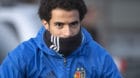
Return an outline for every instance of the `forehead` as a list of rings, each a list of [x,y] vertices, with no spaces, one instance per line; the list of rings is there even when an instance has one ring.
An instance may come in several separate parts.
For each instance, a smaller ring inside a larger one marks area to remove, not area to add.
[[[52,15],[51,20],[64,21],[68,21],[66,20],[70,21],[74,21],[75,19],[75,21],[79,20],[79,14],[78,10],[70,10],[70,11],[58,8],[54,9],[53,8],[51,15]]]

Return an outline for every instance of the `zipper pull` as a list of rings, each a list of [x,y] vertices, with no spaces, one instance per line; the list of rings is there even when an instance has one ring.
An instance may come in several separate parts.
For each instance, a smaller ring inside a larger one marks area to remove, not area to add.
[[[66,67],[67,60],[66,62],[66,58],[64,58],[64,64]]]

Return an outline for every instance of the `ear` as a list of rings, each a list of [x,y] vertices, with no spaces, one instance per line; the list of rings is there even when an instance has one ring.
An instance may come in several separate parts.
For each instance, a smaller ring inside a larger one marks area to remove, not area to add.
[[[42,23],[47,30],[49,30],[49,25],[47,21],[43,19],[42,18]]]

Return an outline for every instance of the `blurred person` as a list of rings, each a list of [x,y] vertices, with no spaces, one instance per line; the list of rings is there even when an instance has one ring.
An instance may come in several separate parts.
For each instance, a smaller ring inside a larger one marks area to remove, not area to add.
[[[0,67],[0,78],[121,78],[121,76],[112,58],[107,51],[96,42],[93,40],[91,36],[86,29],[81,26],[81,22],[83,19],[87,11],[87,8],[83,0],[41,0],[41,2],[39,10],[39,15],[42,21],[43,26],[41,28],[36,37],[22,43],[16,48],[11,52],[8,55],[5,59]]]

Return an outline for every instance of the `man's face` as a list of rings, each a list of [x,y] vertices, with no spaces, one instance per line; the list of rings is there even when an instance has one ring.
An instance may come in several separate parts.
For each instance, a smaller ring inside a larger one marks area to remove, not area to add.
[[[47,30],[50,31],[50,32],[52,35],[60,37],[65,38],[71,37],[77,34],[78,34],[78,33],[80,30],[80,25],[79,12],[76,10],[71,10],[69,11],[57,8],[53,10],[52,9],[51,15],[52,13],[52,16],[50,20],[50,22],[48,22],[44,20],[42,20],[42,22]]]

